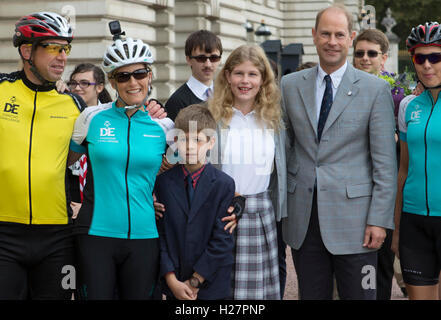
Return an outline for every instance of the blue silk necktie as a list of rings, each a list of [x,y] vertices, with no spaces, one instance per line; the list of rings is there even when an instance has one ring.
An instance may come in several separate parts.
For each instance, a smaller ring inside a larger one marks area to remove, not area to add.
[[[324,127],[331,108],[333,101],[332,83],[331,78],[328,74],[323,78],[326,82],[326,88],[322,100],[320,112],[318,124],[318,139],[320,142],[322,133]]]

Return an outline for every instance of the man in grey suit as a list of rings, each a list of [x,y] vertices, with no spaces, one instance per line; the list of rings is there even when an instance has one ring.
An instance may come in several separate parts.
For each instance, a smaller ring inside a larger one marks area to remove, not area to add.
[[[287,122],[288,217],[283,220],[283,235],[286,242],[292,249],[294,263],[298,277],[300,299],[332,299],[333,279],[335,274],[340,299],[376,299],[376,284],[375,273],[377,261],[376,251],[384,241],[386,228],[393,228],[393,215],[396,190],[396,156],[395,151],[393,102],[388,84],[383,80],[352,67],[347,61],[347,55],[355,35],[352,29],[352,16],[344,7],[335,5],[318,12],[312,34],[320,62],[318,66],[285,76],[281,80],[282,102]]]

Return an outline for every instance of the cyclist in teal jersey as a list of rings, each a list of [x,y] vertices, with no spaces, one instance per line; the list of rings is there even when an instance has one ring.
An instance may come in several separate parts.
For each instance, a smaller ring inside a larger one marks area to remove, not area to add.
[[[441,26],[436,22],[428,22],[412,29],[411,33],[407,39],[406,44],[411,56],[419,80],[426,89],[418,96],[409,96],[401,101],[398,118],[401,144],[400,166],[398,176],[398,190],[395,211],[395,221],[396,227],[393,238],[392,248],[400,257],[403,276],[410,299],[439,299],[438,286],[441,267],[441,119],[441,101],[440,97],[441,85]]]
[[[84,201],[76,221],[79,276],[80,280],[80,295],[86,299],[113,299],[116,287],[120,299],[150,299],[156,282],[159,264],[159,245],[152,194],[155,181],[165,151],[167,131],[173,127],[173,122],[169,119],[152,119],[145,107],[150,92],[152,75],[150,66],[154,60],[148,45],[139,40],[129,38],[123,39],[119,36],[104,54],[103,68],[108,74],[111,85],[117,92],[117,101],[88,108],[78,117],[72,138],[71,150],[78,153],[87,151],[88,165],[88,180],[84,192]]]

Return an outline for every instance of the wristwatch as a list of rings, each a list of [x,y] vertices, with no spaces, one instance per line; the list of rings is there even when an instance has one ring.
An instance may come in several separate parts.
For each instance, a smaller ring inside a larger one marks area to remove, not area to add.
[[[233,206],[234,208],[233,212],[236,216],[236,220],[239,221],[244,211],[245,207],[246,198],[242,196],[235,196],[232,200],[230,206]]]
[[[194,288],[200,288],[202,284],[201,283],[199,279],[197,277],[193,276],[190,279],[190,285]]]

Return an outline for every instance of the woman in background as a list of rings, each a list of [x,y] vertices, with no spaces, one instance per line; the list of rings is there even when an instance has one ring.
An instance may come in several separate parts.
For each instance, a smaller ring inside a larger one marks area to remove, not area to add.
[[[105,74],[101,68],[91,63],[81,63],[76,66],[70,76],[67,86],[70,91],[78,95],[83,99],[87,106],[93,106],[112,101],[111,97],[105,86]],[[83,192],[86,181],[87,167],[87,158],[85,154],[81,158],[69,167],[70,171],[68,175],[71,198],[71,207],[73,211],[73,220],[77,217],[79,211],[83,200]]]

